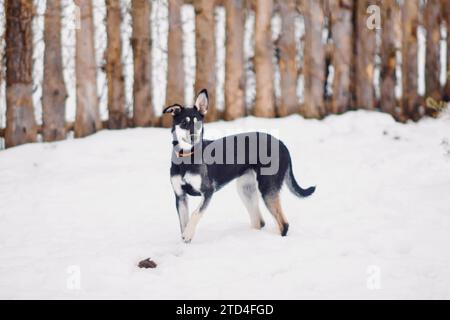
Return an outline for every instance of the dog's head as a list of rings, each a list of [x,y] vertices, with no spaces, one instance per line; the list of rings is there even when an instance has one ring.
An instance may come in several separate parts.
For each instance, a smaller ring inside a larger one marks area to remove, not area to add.
[[[203,125],[204,117],[208,109],[208,94],[206,89],[202,89],[198,94],[193,106],[184,106],[177,104],[172,105],[164,109],[163,113],[169,113],[173,115],[172,132],[174,136],[174,140],[178,142],[179,147],[185,150],[190,150],[195,145],[201,141],[203,133]]]

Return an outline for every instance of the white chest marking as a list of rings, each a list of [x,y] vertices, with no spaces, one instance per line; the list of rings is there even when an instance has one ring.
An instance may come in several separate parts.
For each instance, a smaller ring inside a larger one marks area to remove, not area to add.
[[[184,175],[183,179],[185,183],[191,185],[193,189],[200,192],[201,188],[201,184],[202,180],[200,175],[198,174],[192,174],[188,172]]]

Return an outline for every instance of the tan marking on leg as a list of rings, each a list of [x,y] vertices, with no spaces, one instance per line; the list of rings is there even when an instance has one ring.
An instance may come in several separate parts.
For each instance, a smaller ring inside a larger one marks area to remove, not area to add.
[[[280,200],[279,194],[278,194],[264,198],[267,207],[271,213],[274,217],[283,236],[284,234],[285,236],[284,232],[288,232],[285,229],[288,222],[282,210]]]

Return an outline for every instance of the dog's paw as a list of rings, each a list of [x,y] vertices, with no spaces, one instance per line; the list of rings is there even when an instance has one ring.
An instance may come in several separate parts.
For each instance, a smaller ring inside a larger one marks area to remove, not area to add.
[[[187,239],[183,237],[182,238],[183,242],[187,244],[189,244],[191,241],[191,239]]]
[[[265,224],[264,220],[260,219],[262,220],[253,221],[251,224],[251,227],[254,229],[258,230],[262,229],[265,225]]]
[[[193,232],[191,232],[187,229],[183,232],[182,237],[183,242],[188,243],[190,243],[193,237]]]
[[[281,230],[281,236],[284,237],[287,235],[289,227],[289,224],[287,223],[283,223]]]
[[[265,224],[265,222],[262,218],[260,221],[260,229],[264,228]]]

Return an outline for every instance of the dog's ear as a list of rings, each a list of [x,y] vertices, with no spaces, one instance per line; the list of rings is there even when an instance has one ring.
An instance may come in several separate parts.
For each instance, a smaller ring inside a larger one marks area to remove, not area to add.
[[[174,116],[179,113],[180,113],[183,108],[182,106],[178,104],[174,104],[174,105],[169,106],[164,109],[163,112],[164,113],[169,113],[173,115],[171,116]]]
[[[207,113],[208,107],[208,94],[206,89],[202,89],[198,94],[194,105],[197,110],[203,115],[204,115]]]

